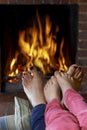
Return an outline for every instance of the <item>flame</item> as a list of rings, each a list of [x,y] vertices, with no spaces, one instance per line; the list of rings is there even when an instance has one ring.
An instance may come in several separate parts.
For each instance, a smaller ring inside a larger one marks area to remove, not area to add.
[[[10,73],[7,75],[12,76],[14,76],[18,74],[18,68],[15,69],[14,66],[17,60],[16,56],[17,58],[17,54],[16,52],[15,58],[12,59],[10,66]]]
[[[16,61],[16,59],[14,57],[13,60],[12,60],[10,68],[12,72],[12,69]]]
[[[63,37],[60,47],[60,55],[58,59],[60,67],[59,70],[66,71],[68,68],[65,63],[65,60],[63,52],[64,39]]]
[[[57,51],[57,45],[58,43],[56,42],[57,36],[57,32],[59,32],[59,26],[57,25],[55,29],[55,33],[53,35],[52,30],[52,23],[50,17],[47,15],[45,19],[45,22],[44,29],[43,31],[43,26],[39,15],[37,11],[37,18],[38,28],[35,23],[34,23],[32,27],[28,27],[26,30],[20,31],[19,30],[19,35],[18,44],[20,49],[19,53],[18,50],[15,55],[15,58],[13,58],[11,63],[10,65],[10,69],[9,76],[12,76],[20,73],[19,68],[23,68],[22,69],[22,71],[23,71],[30,66],[37,66],[43,73],[44,74],[49,74],[51,71],[56,69],[65,71],[66,69],[67,71],[67,67],[65,63],[65,60],[63,52],[64,38],[62,40],[60,47],[60,58],[59,56],[58,61],[56,60],[55,55]],[[18,58],[20,54],[21,53],[21,61],[19,64]],[[19,66],[21,67],[18,68],[18,66]],[[15,66],[16,63],[16,67],[13,66]],[[15,70],[13,69],[15,68]]]

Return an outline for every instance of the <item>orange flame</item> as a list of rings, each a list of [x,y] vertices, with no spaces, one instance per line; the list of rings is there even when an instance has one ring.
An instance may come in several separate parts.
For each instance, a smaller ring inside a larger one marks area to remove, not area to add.
[[[16,63],[17,59],[16,57],[12,59],[11,64],[10,64],[10,73],[8,74],[9,76],[14,76],[18,74],[18,68],[15,69],[14,67],[15,63]],[[17,55],[16,55],[17,56]]]
[[[60,48],[60,55],[58,59],[60,67],[59,70],[66,71],[68,69],[65,63],[65,60],[63,52],[64,39],[63,37]]]
[[[67,71],[67,66],[65,64],[65,60],[63,52],[64,38],[62,40],[60,48],[60,57],[58,58],[58,62],[55,58],[55,55],[57,51],[57,43],[56,41],[57,37],[56,33],[59,32],[59,26],[56,26],[55,33],[56,34],[52,34],[52,23],[49,16],[47,14],[45,21],[45,28],[43,31],[43,26],[40,19],[38,12],[37,11],[37,16],[38,28],[34,23],[33,26],[26,29],[27,30],[19,31],[19,35],[18,44],[20,48],[20,52],[17,52],[15,56],[15,58],[13,58],[11,63],[10,66],[10,71],[9,75],[12,76],[18,74],[19,72],[18,65],[17,68],[13,69],[16,63],[17,66],[17,62],[19,65],[21,64],[22,70],[23,70],[29,67],[30,66],[34,66],[34,65],[38,67],[44,74],[49,74],[51,71],[56,69],[65,71],[66,69]],[[22,63],[18,63],[18,57],[20,53],[23,55],[23,59],[21,56],[21,62]],[[22,61],[24,62],[25,61],[24,65],[22,62]],[[59,68],[56,67],[59,66]],[[14,73],[13,71],[14,69]]]

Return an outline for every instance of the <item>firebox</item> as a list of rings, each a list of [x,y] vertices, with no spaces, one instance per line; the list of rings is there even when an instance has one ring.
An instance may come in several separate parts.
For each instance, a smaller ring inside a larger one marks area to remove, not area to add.
[[[37,67],[38,71],[42,74],[43,78],[48,78],[53,74],[55,70],[67,71],[68,67],[75,62],[77,46],[78,26],[78,5],[0,5],[0,34],[0,38],[1,46],[0,44],[1,54],[1,59],[0,63],[1,69],[1,79],[0,83],[1,89],[2,92],[23,91],[22,86],[21,79],[22,73],[30,68],[30,66],[34,66]]]

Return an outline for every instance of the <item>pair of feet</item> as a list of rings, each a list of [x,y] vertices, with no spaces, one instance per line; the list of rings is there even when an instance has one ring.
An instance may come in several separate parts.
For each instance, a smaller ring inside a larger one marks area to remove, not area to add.
[[[70,69],[65,73],[56,71],[54,74],[55,75],[51,77],[46,84],[44,88],[43,83],[43,81],[40,75],[36,69],[34,68],[33,67],[29,73],[29,71],[25,71],[22,78],[22,84],[25,92],[33,107],[35,107],[37,105],[41,104],[45,104],[56,98],[60,100],[61,100],[61,97],[60,90],[62,91],[62,95],[63,97],[66,90],[67,92],[67,89],[79,88],[80,87],[83,76],[83,73],[81,68],[76,65],[72,65],[68,68]]]

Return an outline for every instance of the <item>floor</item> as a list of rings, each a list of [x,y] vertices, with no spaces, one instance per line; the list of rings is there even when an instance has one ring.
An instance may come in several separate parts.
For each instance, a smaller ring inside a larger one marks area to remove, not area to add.
[[[14,105],[15,107],[14,101],[14,97],[17,96],[21,98],[27,99],[27,98],[24,92],[19,92],[17,93],[0,93],[0,116],[9,115],[15,114],[14,113],[14,107],[15,109]]]
[[[15,106],[14,101],[14,96],[17,96],[21,98],[27,99],[27,98],[24,92],[20,92],[16,93],[0,93],[0,116],[9,115],[14,114],[14,110]],[[83,95],[82,95],[86,100],[87,102],[87,94]]]

